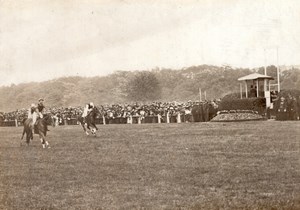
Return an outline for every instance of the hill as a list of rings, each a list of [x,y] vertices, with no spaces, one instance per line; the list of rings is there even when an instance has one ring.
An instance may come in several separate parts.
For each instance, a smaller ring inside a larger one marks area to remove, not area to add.
[[[118,71],[107,76],[99,77],[65,77],[38,83],[36,82],[0,87],[0,111],[11,111],[17,109],[28,107],[31,103],[36,102],[39,97],[45,97],[47,106],[78,106],[88,102],[92,101],[96,104],[107,104],[131,102],[127,95],[126,91],[131,79],[140,71]],[[205,65],[200,65],[178,70],[168,69],[154,69],[150,71],[158,78],[161,88],[161,94],[160,101],[174,101],[199,100],[199,87],[203,92],[206,91],[208,99],[219,98],[229,93],[238,92],[239,88],[238,78],[256,71],[252,69],[232,68],[229,66],[222,67]],[[282,89],[300,89],[300,69],[291,68],[293,69],[282,71],[281,84]],[[267,69],[269,75],[276,77],[276,66],[269,66]],[[263,68],[259,68],[258,72],[263,73]]]

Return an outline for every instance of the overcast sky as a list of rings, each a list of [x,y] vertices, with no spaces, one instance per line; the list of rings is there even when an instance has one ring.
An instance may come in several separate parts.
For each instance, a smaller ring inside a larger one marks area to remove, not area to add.
[[[157,67],[178,69],[194,65],[208,64],[213,65],[230,65],[234,67],[257,67],[266,64],[276,64],[276,49],[279,48],[279,65],[295,65],[300,64],[300,1],[296,0],[200,0],[196,1],[188,0],[168,1],[134,0],[130,1],[78,0],[13,1],[0,0],[0,85],[17,84],[21,82],[42,81],[63,76],[76,75],[83,76],[106,75],[117,70],[149,70]]]

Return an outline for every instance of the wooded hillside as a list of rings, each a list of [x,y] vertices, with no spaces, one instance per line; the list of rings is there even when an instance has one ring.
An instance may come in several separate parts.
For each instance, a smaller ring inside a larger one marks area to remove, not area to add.
[[[134,94],[128,91],[133,89],[134,80],[141,71],[118,71],[105,77],[65,77],[38,83],[30,83],[0,87],[0,111],[11,111],[17,109],[29,107],[31,103],[36,103],[38,98],[42,97],[46,99],[45,104],[48,106],[79,106],[91,101],[97,104],[106,104],[130,102],[134,101]],[[151,70],[151,74],[155,75],[158,82],[159,93],[158,90],[156,100],[163,101],[176,101],[199,100],[199,87],[203,92],[206,91],[208,99],[220,98],[228,93],[239,92],[239,87],[238,78],[256,71],[255,70],[245,69],[233,69],[230,67],[223,67],[204,65],[177,70],[167,69],[157,69]],[[281,89],[300,89],[300,69],[290,69],[282,72],[281,81]],[[276,66],[269,66],[267,69],[268,75],[276,77]],[[257,72],[263,73],[263,68],[259,68]]]

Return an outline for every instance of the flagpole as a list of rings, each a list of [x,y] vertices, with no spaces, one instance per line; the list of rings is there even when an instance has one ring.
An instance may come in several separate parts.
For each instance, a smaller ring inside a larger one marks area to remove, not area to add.
[[[278,49],[278,45],[277,48],[277,81],[278,85],[277,83],[278,87],[278,92],[280,92],[280,75],[279,62]]]

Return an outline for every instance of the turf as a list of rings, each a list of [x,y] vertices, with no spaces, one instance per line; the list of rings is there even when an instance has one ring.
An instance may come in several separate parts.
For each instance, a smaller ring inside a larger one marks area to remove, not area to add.
[[[97,137],[86,136],[79,126],[64,126],[52,128],[47,137],[52,149],[43,149],[37,135],[29,146],[20,146],[20,138],[23,128],[0,128],[0,209],[186,209],[300,209],[300,122],[258,121],[260,122],[220,123],[156,124],[126,125],[101,125]]]

